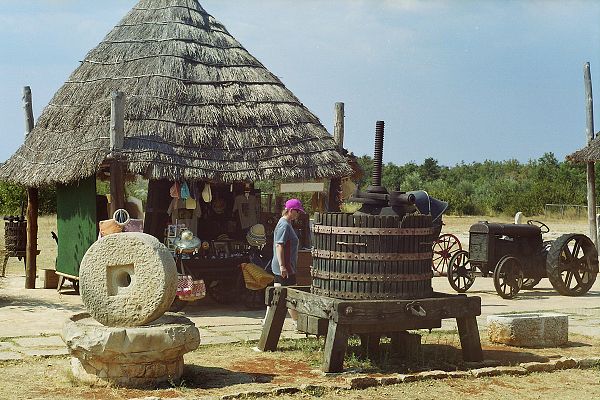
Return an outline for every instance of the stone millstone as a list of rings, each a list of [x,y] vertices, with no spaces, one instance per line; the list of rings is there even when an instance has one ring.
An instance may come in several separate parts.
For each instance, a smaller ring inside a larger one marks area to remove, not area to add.
[[[86,312],[70,317],[63,327],[62,337],[72,355],[71,368],[75,377],[84,382],[94,384],[106,382],[127,387],[152,387],[165,382],[178,382],[183,372],[183,354],[197,349],[200,343],[200,332],[188,318],[168,313],[150,325],[129,328],[104,326],[90,317]]]
[[[80,291],[83,303],[93,318],[107,326],[138,326],[146,324],[160,317],[169,309],[175,296],[177,287],[177,273],[174,258],[166,247],[151,235],[135,232],[129,232],[108,235],[100,239],[89,248],[82,260],[79,273]]]
[[[491,342],[504,344],[521,347],[557,347],[568,343],[568,316],[563,314],[551,313],[527,313],[522,314],[491,315],[487,317],[488,335]]]

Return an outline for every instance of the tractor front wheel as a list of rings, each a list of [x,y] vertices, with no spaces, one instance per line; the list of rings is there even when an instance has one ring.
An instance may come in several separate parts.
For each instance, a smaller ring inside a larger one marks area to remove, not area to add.
[[[495,289],[500,296],[505,299],[513,299],[523,286],[523,272],[519,260],[515,257],[508,255],[501,258],[496,265],[493,276]]]
[[[464,293],[473,285],[475,278],[475,269],[471,264],[469,258],[469,252],[462,250],[455,253],[451,258],[448,266],[447,275],[450,286],[456,291],[460,293]]]

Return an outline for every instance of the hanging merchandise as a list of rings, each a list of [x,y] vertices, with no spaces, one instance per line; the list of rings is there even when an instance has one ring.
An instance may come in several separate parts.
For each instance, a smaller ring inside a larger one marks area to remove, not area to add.
[[[311,198],[311,205],[313,212],[315,211],[322,212],[326,211],[325,200],[325,196],[320,192],[314,192]]]
[[[196,181],[192,181],[191,185],[190,186],[190,191],[191,197],[192,197],[197,200],[199,200],[201,197],[200,184]]]
[[[238,212],[239,222],[240,220],[240,226],[242,229],[246,229],[259,222],[260,208],[260,204],[256,197],[250,194],[249,187],[247,192],[241,195],[235,196],[232,212]]]
[[[256,224],[251,227],[248,232],[246,236],[248,243],[252,246],[262,248],[266,243],[265,227],[261,224]]]
[[[224,199],[220,197],[218,198],[216,198],[213,203],[213,210],[216,214],[220,214],[219,215],[224,213],[226,208],[226,203]]]
[[[178,182],[174,182],[170,189],[170,193],[171,197],[176,198],[180,198],[181,193],[180,192],[180,186]]]
[[[202,195],[202,199],[205,201],[203,202],[210,203],[212,200],[212,195],[211,188],[209,183],[205,183],[204,190],[203,188]]]
[[[195,199],[191,197],[188,197],[185,201],[185,208],[189,210],[195,210],[197,206],[197,203]]]
[[[349,178],[347,177],[343,177],[341,183],[341,189],[342,193],[341,194],[342,200],[346,200],[350,198],[352,194],[356,189],[356,184]]]
[[[185,199],[191,198],[190,197],[190,191],[188,186],[185,180],[181,186],[180,194],[180,198]]]

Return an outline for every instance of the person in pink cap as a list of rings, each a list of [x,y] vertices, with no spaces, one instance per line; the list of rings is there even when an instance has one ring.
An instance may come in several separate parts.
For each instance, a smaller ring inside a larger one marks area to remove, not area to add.
[[[301,201],[297,199],[290,199],[285,203],[285,207],[282,212],[282,216],[278,222],[274,230],[273,251],[273,258],[271,264],[272,271],[275,276],[274,283],[275,286],[292,286],[296,284],[297,259],[298,257],[299,239],[291,223],[296,220],[301,213],[305,213]],[[288,310],[295,324],[297,320],[297,312],[294,310]]]

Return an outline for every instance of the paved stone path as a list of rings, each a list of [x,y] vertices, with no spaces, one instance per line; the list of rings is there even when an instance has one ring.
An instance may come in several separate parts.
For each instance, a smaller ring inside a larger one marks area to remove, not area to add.
[[[64,321],[73,314],[85,311],[79,296],[69,291],[59,294],[53,289],[24,289],[24,276],[11,276],[2,279],[0,293],[0,360],[18,360],[33,356],[39,357],[68,354],[60,336]],[[495,293],[492,278],[477,278],[474,285],[467,294],[482,297],[482,314],[478,319],[479,329],[484,335],[486,327],[486,319],[488,315],[515,312],[534,312],[549,311],[569,314],[569,331],[589,336],[600,337],[600,279],[589,293],[581,297],[570,297],[560,296],[551,286],[547,279],[543,280],[535,290],[521,292],[514,300],[504,300]],[[200,330],[201,338],[201,345],[257,340],[260,336],[261,326],[260,322],[264,315],[262,310],[255,311],[241,310],[233,306],[224,306],[216,304],[207,298],[196,302],[184,309],[185,315],[193,321]],[[445,277],[435,277],[433,281],[434,289],[438,292],[454,294]],[[294,333],[289,316],[284,325],[283,338],[299,338],[305,335]],[[454,320],[443,320],[442,329],[457,329]]]

